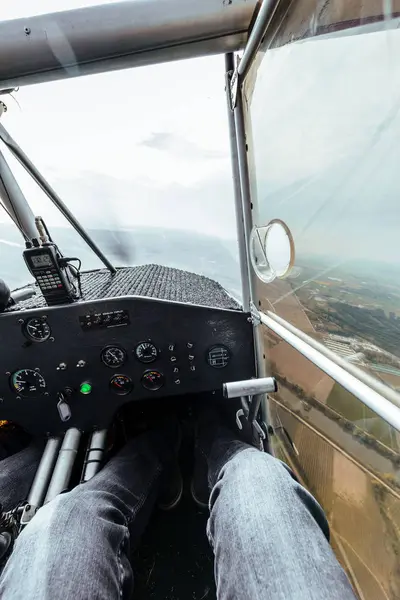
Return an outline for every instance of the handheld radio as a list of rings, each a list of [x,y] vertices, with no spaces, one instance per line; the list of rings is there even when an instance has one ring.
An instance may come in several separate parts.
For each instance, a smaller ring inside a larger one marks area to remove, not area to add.
[[[79,297],[77,282],[77,277],[71,268],[62,257],[55,244],[48,242],[40,246],[28,247],[23,253],[24,258],[29,270],[37,282],[46,301],[49,306],[67,303],[71,303]]]

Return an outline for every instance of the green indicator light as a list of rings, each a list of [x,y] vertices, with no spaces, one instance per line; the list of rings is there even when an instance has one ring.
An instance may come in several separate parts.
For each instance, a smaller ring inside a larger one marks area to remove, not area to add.
[[[86,382],[80,385],[80,393],[84,394],[85,395],[90,394],[92,390],[92,386],[90,383]]]

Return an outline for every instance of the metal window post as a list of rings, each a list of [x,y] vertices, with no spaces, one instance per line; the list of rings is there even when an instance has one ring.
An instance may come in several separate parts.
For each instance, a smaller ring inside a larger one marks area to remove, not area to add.
[[[244,113],[243,106],[242,90],[239,86],[237,90],[236,104],[233,111],[237,145],[237,151],[238,167],[240,179],[243,231],[245,241],[248,278],[249,282],[250,296],[250,303],[252,300],[252,291],[249,252],[249,243],[252,226],[251,197],[250,192],[250,183],[248,167],[246,134]]]
[[[231,161],[234,190],[235,211],[238,243],[240,271],[241,277],[242,303],[244,311],[249,312],[251,299],[250,296],[250,279],[245,218],[243,211],[241,184],[239,168],[238,147],[237,134],[234,115],[231,104],[231,77],[234,71],[234,58],[232,53],[225,55],[226,88],[228,119],[230,138]]]

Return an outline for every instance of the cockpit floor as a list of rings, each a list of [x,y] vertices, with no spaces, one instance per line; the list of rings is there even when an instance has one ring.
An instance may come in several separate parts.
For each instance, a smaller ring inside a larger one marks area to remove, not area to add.
[[[154,516],[144,536],[138,549],[133,556],[133,563],[135,574],[135,589],[132,600],[215,600],[216,596],[213,572],[213,555],[206,536],[206,525],[208,514],[200,511],[196,506],[189,495],[185,495],[180,504],[175,510],[165,513],[158,511]]]
[[[183,399],[179,397],[171,399],[167,406],[163,400],[157,403],[152,403],[152,409],[150,414],[146,403],[139,407],[137,403],[126,405],[123,412],[126,432],[131,435],[150,417],[150,421],[154,421],[154,415],[176,414],[181,422],[183,436],[180,451],[179,462],[184,482],[184,493],[179,505],[173,510],[166,512],[157,509],[154,513],[137,549],[132,555],[132,564],[134,572],[134,591],[132,600],[216,600],[213,565],[213,555],[205,532],[209,511],[199,509],[190,495],[190,485],[193,472],[193,425],[192,406],[194,398],[188,396]],[[197,396],[197,401],[206,402],[207,395]],[[214,404],[218,397],[212,396]]]

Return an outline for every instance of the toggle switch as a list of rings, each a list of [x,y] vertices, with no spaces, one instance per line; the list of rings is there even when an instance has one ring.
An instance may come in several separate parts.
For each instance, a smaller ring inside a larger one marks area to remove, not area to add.
[[[71,417],[71,409],[68,403],[66,402],[65,397],[63,393],[58,393],[59,400],[57,404],[57,408],[61,421],[64,422],[68,421]]]

